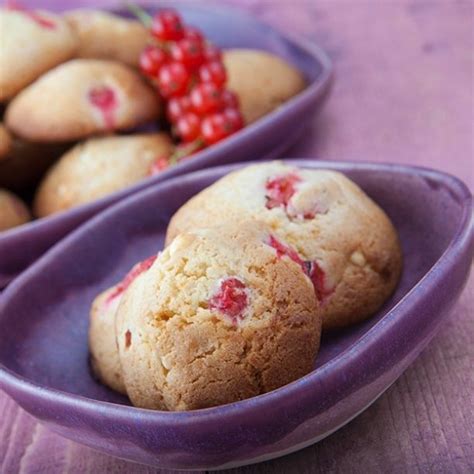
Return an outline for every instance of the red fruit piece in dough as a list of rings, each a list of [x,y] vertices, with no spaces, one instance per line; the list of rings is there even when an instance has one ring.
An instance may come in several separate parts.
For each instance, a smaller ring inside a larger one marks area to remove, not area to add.
[[[38,13],[34,11],[29,10],[24,6],[15,1],[11,0],[5,4],[7,9],[17,11],[22,13],[27,16],[36,23],[43,28],[48,29],[55,29],[57,25],[55,22],[50,19],[46,18],[42,16]]]
[[[109,129],[113,128],[115,124],[115,109],[117,105],[117,100],[115,92],[111,88],[106,86],[93,88],[89,92],[89,100],[93,106],[97,108],[101,111],[105,125]]]
[[[319,301],[323,301],[325,299],[331,294],[333,290],[326,287],[326,274],[321,268],[316,261],[306,261],[305,264],[306,269],[305,271],[311,280],[315,291],[316,296]]]
[[[158,256],[153,255],[137,264],[130,270],[122,281],[116,285],[114,289],[111,293],[107,299],[107,303],[109,303],[118,296],[122,294],[131,284],[138,276],[150,268]]]
[[[278,259],[284,257],[282,256],[287,256],[299,265],[300,265],[304,272],[306,273],[305,263],[294,249],[284,244],[277,239],[271,234],[269,238],[268,245],[269,245],[276,250]]]
[[[215,295],[209,300],[209,308],[216,310],[231,319],[232,323],[236,325],[243,320],[245,311],[248,305],[248,297],[246,285],[242,281],[235,277],[230,277],[221,281],[219,289]]]
[[[266,208],[271,209],[278,207],[282,207],[286,210],[287,207],[290,200],[296,191],[296,184],[302,181],[296,174],[289,174],[280,176],[266,180]]]

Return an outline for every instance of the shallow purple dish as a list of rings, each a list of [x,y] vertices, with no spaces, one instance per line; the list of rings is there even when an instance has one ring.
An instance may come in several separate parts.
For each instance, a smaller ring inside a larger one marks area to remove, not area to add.
[[[215,5],[200,5],[195,3],[162,2],[154,4],[153,8],[171,6],[181,11],[186,21],[201,28],[210,40],[223,48],[239,47],[264,49],[283,57],[303,71],[308,81],[308,88],[274,111],[223,142],[197,154],[191,159],[126,189],[89,204],[50,217],[44,218],[0,234],[0,289],[4,286],[62,237],[80,224],[108,206],[127,196],[177,175],[212,166],[259,158],[269,158],[278,156],[304,132],[304,126],[319,109],[327,95],[331,81],[332,67],[325,53],[315,45],[282,34],[237,9]],[[65,9],[66,3],[55,0],[31,3],[34,8],[41,7],[59,11]],[[77,0],[67,3],[68,9],[91,6],[88,2]],[[97,1],[93,7],[98,8],[111,2]],[[125,11],[114,10],[125,15]]]
[[[323,438],[349,421],[368,406],[394,382],[432,338],[459,295],[468,276],[474,243],[472,228],[472,198],[466,186],[454,177],[439,172],[405,166],[302,161],[293,162],[307,168],[327,168],[342,171],[355,181],[387,211],[400,233],[405,259],[404,273],[396,293],[372,319],[343,332],[325,336],[313,372],[286,386],[262,396],[215,408],[179,413],[144,410],[129,406],[128,401],[97,383],[90,375],[88,364],[87,332],[89,307],[95,295],[121,278],[134,262],[161,249],[167,222],[174,211],[195,193],[242,164],[208,169],[176,178],[134,195],[100,214],[65,238],[11,284],[0,300],[0,386],[25,409],[55,431],[71,439],[116,456],[163,468],[190,469],[213,469],[242,465],[272,458],[300,449]]]

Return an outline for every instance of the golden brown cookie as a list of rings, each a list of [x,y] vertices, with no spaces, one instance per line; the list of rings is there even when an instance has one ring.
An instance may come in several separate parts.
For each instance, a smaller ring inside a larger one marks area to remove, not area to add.
[[[124,292],[136,278],[149,269],[155,260],[157,256],[152,256],[134,266],[121,282],[98,295],[93,302],[90,315],[89,342],[92,369],[96,377],[103,383],[113,389],[123,394],[126,394],[126,390],[123,380],[117,344],[115,327],[116,325],[116,312]]]
[[[269,113],[303,90],[306,84],[302,73],[279,57],[264,51],[247,49],[225,50],[223,58],[228,77],[227,87],[237,95],[239,99],[241,111],[247,124],[251,123]]]
[[[12,193],[4,189],[0,189],[0,232],[6,230],[22,225],[30,221],[31,217],[27,207],[19,198]]]
[[[376,312],[393,291],[399,279],[402,265],[401,249],[396,231],[384,211],[364,193],[357,185],[340,173],[331,171],[298,169],[278,162],[271,162],[247,167],[226,176],[200,193],[185,204],[172,218],[167,233],[167,244],[179,233],[228,221],[234,222],[254,218],[267,223],[276,234],[296,249],[301,259],[305,261],[312,279],[317,296],[323,306],[323,329],[343,327],[361,321]]]
[[[9,129],[21,137],[33,141],[66,141],[80,139],[94,134],[98,134],[135,127],[154,120],[158,117],[160,109],[158,94],[148,85],[143,80],[137,72],[127,66],[117,62],[105,60],[77,59],[58,66],[41,77],[13,99],[6,110],[5,121]]]
[[[138,67],[140,54],[146,45],[149,35],[148,31],[139,21],[127,19],[104,11],[83,9],[71,11],[65,14],[65,18],[79,39],[79,48],[76,56],[83,58],[114,59],[134,67]]]
[[[234,402],[270,391],[297,379],[311,371],[319,347],[321,319],[311,282],[300,265],[287,254],[281,254],[271,245],[272,233],[263,223],[252,222],[225,225],[211,229],[202,229],[179,235],[160,255],[150,269],[132,284],[124,294],[118,309],[116,331],[123,376],[128,395],[135,406],[167,410],[190,410]]]
[[[41,74],[72,57],[75,53],[78,43],[77,38],[67,23],[61,17],[45,11],[27,10],[22,11],[0,8],[0,102],[11,98],[26,86],[38,78]]]
[[[127,187],[147,177],[151,166],[157,157],[169,156],[173,148],[170,137],[164,133],[151,133],[90,139],[83,143],[79,144],[62,156],[59,160],[49,171],[38,188],[34,201],[34,214],[38,217],[42,217],[93,201],[109,194]]]
[[[6,157],[10,151],[12,142],[11,137],[9,133],[2,123],[0,123],[0,161]]]

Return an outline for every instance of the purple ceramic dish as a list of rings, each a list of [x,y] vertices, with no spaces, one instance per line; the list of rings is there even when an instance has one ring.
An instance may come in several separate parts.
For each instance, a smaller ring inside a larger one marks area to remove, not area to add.
[[[461,292],[469,272],[474,241],[472,229],[472,200],[469,190],[456,178],[439,172],[405,166],[302,161],[293,164],[312,169],[326,168],[342,171],[355,181],[385,209],[400,233],[405,259],[404,273],[396,293],[373,318],[346,331],[325,336],[313,371],[306,376],[273,392],[229,405],[190,412],[161,412],[130,407],[127,400],[103,387],[92,378],[88,366],[87,332],[89,307],[96,294],[119,280],[134,263],[160,249],[169,218],[188,198],[230,171],[239,168],[242,164],[208,169],[179,177],[134,195],[97,216],[60,242],[7,288],[0,303],[0,386],[26,410],[53,430],[71,439],[116,456],[163,468],[190,469],[226,468],[273,458],[302,448],[323,438],[349,421],[368,406],[394,382],[432,338]]]
[[[191,159],[126,189],[96,201],[50,217],[44,218],[0,234],[0,289],[4,286],[62,237],[80,224],[108,206],[138,191],[178,175],[207,167],[251,159],[276,157],[299,138],[304,126],[318,110],[329,90],[332,69],[329,59],[317,46],[297,39],[291,39],[239,10],[226,7],[173,2],[159,4],[160,7],[172,6],[180,11],[186,21],[201,28],[211,41],[223,48],[237,47],[262,49],[275,53],[302,70],[309,84],[306,89],[274,111],[223,142],[197,154]],[[56,10],[64,9],[65,3],[56,1],[44,2],[44,7]],[[87,6],[85,2],[78,0],[66,4],[69,9]]]

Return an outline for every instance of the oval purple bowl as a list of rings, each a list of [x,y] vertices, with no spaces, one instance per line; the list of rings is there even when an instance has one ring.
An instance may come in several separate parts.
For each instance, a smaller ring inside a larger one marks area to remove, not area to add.
[[[332,74],[332,66],[326,54],[316,45],[280,33],[237,9],[215,5],[172,2],[160,2],[147,9],[152,13],[158,7],[172,7],[180,11],[186,21],[201,28],[209,39],[222,48],[234,47],[263,49],[279,55],[300,69],[306,77],[308,85],[302,92],[272,112],[228,139],[194,155],[192,159],[187,160],[153,177],[148,178],[132,186],[93,202],[61,213],[37,220],[12,230],[0,233],[0,288],[6,286],[10,281],[56,242],[76,227],[107,207],[136,192],[178,175],[207,167],[253,159],[276,157],[297,140],[304,130],[304,126],[318,111],[329,91]],[[60,11],[64,9],[65,3],[55,0],[42,2],[44,8]],[[90,6],[87,2],[78,0],[67,3],[68,9]],[[108,2],[98,2],[94,5],[95,9]],[[123,10],[113,10],[118,13],[128,16]]]
[[[26,410],[53,430],[71,439],[119,457],[162,468],[187,469],[214,469],[242,465],[272,458],[300,449],[323,438],[349,421],[368,406],[393,383],[432,338],[459,295],[468,276],[474,243],[472,228],[472,198],[466,186],[454,177],[436,171],[395,165],[336,163],[299,160],[291,162],[305,168],[339,170],[355,181],[386,210],[399,231],[405,258],[404,272],[396,293],[372,319],[344,331],[325,335],[313,371],[305,377],[267,394],[232,404],[190,412],[163,412],[130,407],[128,401],[97,383],[89,372],[87,338],[89,307],[96,294],[120,279],[134,262],[161,249],[169,217],[189,198],[219,178],[244,164],[207,169],[175,178],[130,197],[97,216],[57,244],[9,286],[0,301],[0,386]]]

